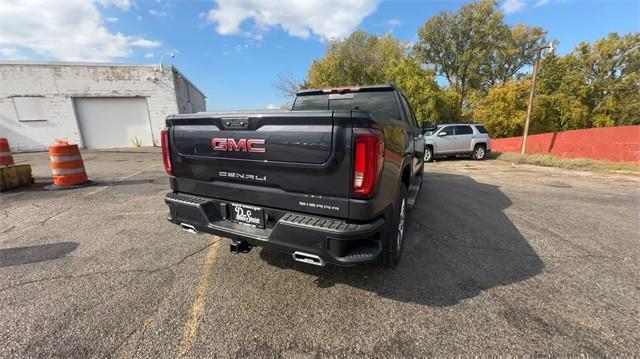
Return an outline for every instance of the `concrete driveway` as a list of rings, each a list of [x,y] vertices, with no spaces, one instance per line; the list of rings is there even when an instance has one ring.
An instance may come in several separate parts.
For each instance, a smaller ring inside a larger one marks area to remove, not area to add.
[[[640,180],[635,178],[502,163],[497,161],[474,162],[465,160],[440,161],[428,165],[423,189],[409,218],[405,256],[399,267],[389,271],[375,266],[353,268],[313,267],[291,261],[289,256],[255,249],[247,255],[233,255],[228,251],[229,240],[207,235],[191,235],[167,222],[163,197],[169,187],[158,150],[83,152],[87,173],[98,185],[77,190],[50,192],[41,190],[49,177],[47,153],[16,155],[17,162],[32,164],[38,182],[34,187],[2,193],[0,208],[0,357],[165,357],[260,356],[275,357],[356,356],[389,357],[501,354],[589,354],[597,356],[640,353]]]

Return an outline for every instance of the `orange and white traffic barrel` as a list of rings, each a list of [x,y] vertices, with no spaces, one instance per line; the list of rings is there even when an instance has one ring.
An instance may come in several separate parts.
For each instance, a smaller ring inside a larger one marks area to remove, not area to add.
[[[84,165],[78,146],[75,144],[70,144],[66,141],[62,140],[57,140],[57,142],[49,146],[48,151],[49,149],[50,164],[54,182],[48,189],[61,189],[83,187],[94,183],[88,180]]]
[[[5,138],[0,138],[0,167],[4,167],[9,166],[14,164],[14,162],[10,148],[8,140]]]

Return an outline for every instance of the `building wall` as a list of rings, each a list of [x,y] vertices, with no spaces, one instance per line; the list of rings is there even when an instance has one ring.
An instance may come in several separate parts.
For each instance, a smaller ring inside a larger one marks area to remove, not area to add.
[[[206,99],[203,93],[192,84],[184,75],[174,68],[173,70],[175,87],[178,107],[179,113],[193,113],[206,111]]]
[[[77,120],[74,112],[73,97],[145,97],[147,101],[152,135],[155,146],[160,144],[159,136],[167,116],[178,112],[177,99],[172,71],[167,70],[164,74],[157,70],[158,66],[150,65],[35,64],[0,64],[0,137],[8,137],[13,151],[34,151],[45,150],[55,139],[64,138],[74,143],[82,144]],[[19,121],[16,105],[24,96],[35,96],[41,99],[43,118],[32,121]]]

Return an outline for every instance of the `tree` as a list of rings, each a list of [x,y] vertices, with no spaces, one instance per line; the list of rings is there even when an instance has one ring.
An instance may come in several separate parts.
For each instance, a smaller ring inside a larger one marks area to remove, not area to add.
[[[585,43],[579,44],[573,54],[585,72],[585,80],[589,85],[589,99],[588,104],[592,109],[593,125],[597,127],[629,124],[640,119],[640,33],[627,34],[621,37],[616,33],[612,33],[606,38],[598,40],[592,45]]]
[[[610,34],[607,38],[598,40],[594,44],[580,43],[574,51],[562,57],[548,56],[542,61],[538,89],[539,93],[534,110],[534,122],[537,132],[556,131],[585,128],[632,124],[640,118],[640,34],[636,33],[620,37],[616,34]]]
[[[388,69],[387,74],[387,79],[392,82],[404,93],[411,105],[419,122],[433,122],[444,123],[453,122],[458,118],[457,107],[457,101],[450,101],[451,97],[442,91],[435,80],[435,74],[433,70],[429,69],[423,69],[415,59],[405,58],[397,65]]]
[[[302,87],[304,84],[297,82],[291,73],[284,73],[278,75],[277,82],[273,86],[276,90],[279,96],[288,98],[292,99]]]
[[[538,95],[535,103],[532,124],[532,133],[568,130],[591,127],[591,122],[590,110],[587,104],[589,95],[589,87],[585,80],[585,73],[576,58],[571,55],[560,57],[551,54],[542,61],[538,81]]]
[[[521,70],[527,65],[531,65],[534,63],[537,49],[542,46],[545,40],[546,32],[542,28],[536,27],[529,27],[522,24],[518,24],[504,32],[500,41],[493,46],[489,52],[489,61],[480,65],[481,69],[481,81],[484,89],[494,85],[504,83],[515,78],[519,78],[523,76]]]
[[[330,42],[322,59],[313,61],[309,69],[306,87],[318,88],[339,86],[380,84],[386,82],[388,69],[398,64],[405,55],[403,43],[389,35],[380,37],[360,30],[351,34],[347,39]]]
[[[488,62],[490,58],[490,49],[503,37],[506,30],[503,21],[503,15],[497,9],[497,3],[493,0],[483,0],[465,5],[456,13],[442,12],[430,18],[418,31],[418,41],[413,48],[415,54],[423,63],[434,66],[437,73],[445,77],[450,85],[460,96],[460,108],[463,108],[464,103],[470,89],[479,87],[481,80],[479,76],[483,64]]]
[[[442,12],[430,18],[418,31],[418,42],[414,45],[413,50],[417,57],[426,65],[434,66],[438,75],[444,76],[452,89],[457,92],[460,100],[459,106],[461,110],[465,107],[467,96],[473,91],[482,90],[485,94],[490,86],[502,83],[520,75],[520,71],[528,64],[533,64],[536,49],[544,40],[546,33],[542,28],[531,28],[524,25],[518,25],[512,28],[503,22],[504,17],[495,0],[480,0],[463,6],[456,12]]]
[[[496,85],[490,88],[486,96],[476,93],[471,102],[474,104],[473,115],[475,121],[484,124],[494,137],[509,137],[522,135],[526,113],[528,96],[530,84],[530,78],[519,80],[511,80],[502,84]]]

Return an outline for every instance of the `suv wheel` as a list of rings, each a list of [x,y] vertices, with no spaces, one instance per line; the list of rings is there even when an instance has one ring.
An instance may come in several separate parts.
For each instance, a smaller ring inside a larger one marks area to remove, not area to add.
[[[386,267],[391,268],[395,267],[399,262],[401,257],[404,244],[405,234],[405,223],[407,211],[406,201],[407,189],[404,185],[401,185],[394,209],[393,219],[389,224],[386,230],[385,238],[383,240],[382,264]]]
[[[476,145],[474,148],[472,155],[472,158],[475,160],[481,160],[485,158],[486,152],[485,147],[482,145]]]
[[[433,149],[432,151],[431,147],[425,147],[424,160],[424,162],[431,162],[433,158]]]

